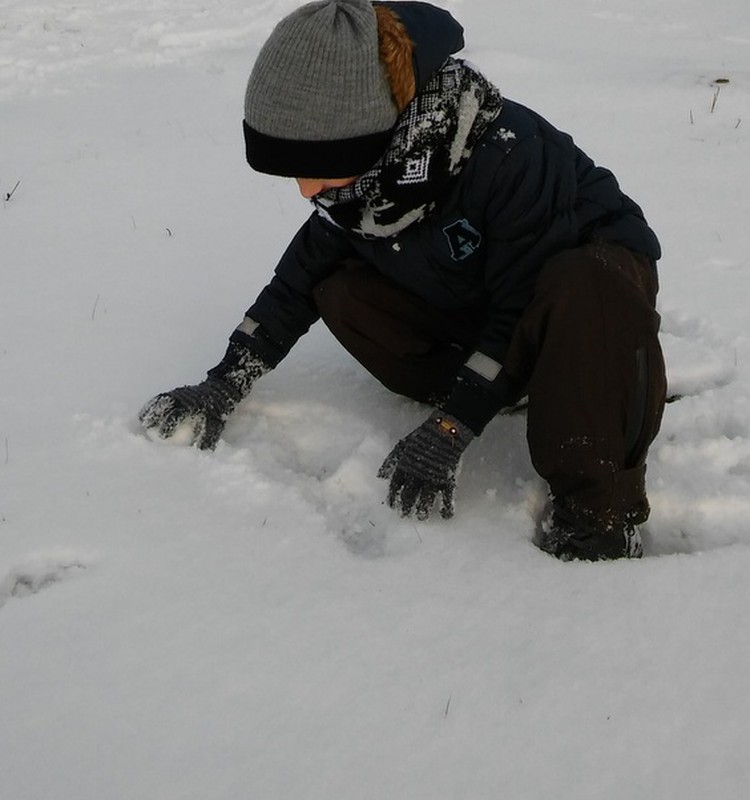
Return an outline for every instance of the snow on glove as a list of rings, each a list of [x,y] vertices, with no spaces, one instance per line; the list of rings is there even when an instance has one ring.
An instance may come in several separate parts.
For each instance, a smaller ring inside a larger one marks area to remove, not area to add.
[[[423,520],[428,518],[440,494],[441,497],[440,515],[446,519],[452,517],[454,512],[453,497],[459,461],[465,449],[474,437],[473,432],[460,422],[436,411],[418,428],[399,442],[384,461],[378,473],[378,477],[390,480],[387,503],[406,517],[415,512],[418,519]]]
[[[171,391],[159,394],[147,403],[139,413],[139,418],[149,438],[156,440],[170,440],[176,444],[193,444],[202,449],[214,449],[227,419],[241,398],[236,391],[217,379],[208,379],[197,385],[179,387]]]
[[[270,369],[251,349],[231,341],[226,355],[220,364],[208,371],[208,378],[200,384],[180,387],[152,398],[139,412],[139,419],[149,438],[156,440],[169,440],[173,443],[194,445],[201,449],[214,449],[227,419],[239,403],[250,391],[255,380]]]

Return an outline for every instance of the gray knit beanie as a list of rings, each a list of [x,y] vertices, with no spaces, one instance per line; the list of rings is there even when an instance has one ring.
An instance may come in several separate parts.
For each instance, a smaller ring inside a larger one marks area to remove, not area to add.
[[[379,60],[377,18],[369,0],[320,0],[302,6],[279,22],[262,48],[251,73],[246,91],[244,128],[248,163],[257,171],[293,177],[329,178],[348,177],[361,174],[371,167],[385,151],[398,115],[385,71]]]

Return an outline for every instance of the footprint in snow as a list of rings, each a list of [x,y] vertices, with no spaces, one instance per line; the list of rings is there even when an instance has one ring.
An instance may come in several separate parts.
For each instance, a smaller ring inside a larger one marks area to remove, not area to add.
[[[35,594],[53,585],[81,574],[86,568],[85,564],[77,560],[58,561],[46,559],[33,559],[10,570],[0,582],[0,607],[6,603],[10,598],[20,598]]]
[[[710,322],[672,309],[662,313],[661,341],[666,363],[668,380],[668,395],[672,400],[701,393],[710,389],[726,386],[734,380],[736,373],[736,352],[730,341]]]
[[[736,352],[731,338],[711,322],[674,311],[663,313],[662,342],[666,361],[670,396],[680,401],[667,407],[659,436],[652,446],[649,461],[650,498],[653,512],[646,537],[646,550],[652,554],[695,553],[733,545],[750,545],[750,422],[747,411],[750,400],[736,382]]]

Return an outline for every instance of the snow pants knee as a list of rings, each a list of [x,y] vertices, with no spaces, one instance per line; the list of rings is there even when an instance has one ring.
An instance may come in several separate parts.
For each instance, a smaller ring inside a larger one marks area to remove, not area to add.
[[[427,403],[448,395],[477,335],[477,317],[470,311],[447,311],[437,309],[378,273],[375,269],[361,262],[348,262],[316,288],[315,300],[323,321],[346,349],[387,388],[396,393]]]
[[[666,376],[658,337],[659,317],[655,309],[657,274],[648,260],[618,245],[594,242],[556,255],[545,264],[537,279],[534,295],[516,327],[502,366],[516,385],[523,385],[528,396],[527,437],[533,466],[549,485],[554,502],[576,516],[601,522],[627,517],[638,523],[649,515],[645,489],[645,461],[648,448],[659,429],[666,395]],[[322,319],[351,354],[390,390],[429,403],[446,396],[477,338],[483,321],[481,309],[439,310],[385,278],[368,266],[357,262],[343,267],[317,287],[315,297]]]
[[[504,365],[511,375],[526,385],[529,400],[527,435],[533,466],[548,481],[554,501],[575,515],[601,522],[627,517],[641,523],[649,515],[645,488],[646,454],[659,429],[666,396],[666,375],[658,334],[660,319],[654,307],[658,285],[655,270],[648,260],[614,244],[593,243],[555,255],[543,268],[536,283],[533,300],[524,313],[515,332]]]

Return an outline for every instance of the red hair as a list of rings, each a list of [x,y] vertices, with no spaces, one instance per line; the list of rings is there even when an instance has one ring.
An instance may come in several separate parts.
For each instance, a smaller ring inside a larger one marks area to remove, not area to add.
[[[416,84],[412,60],[413,56],[414,44],[408,35],[405,27],[394,11],[384,5],[375,5],[374,10],[377,18],[380,62],[385,66],[393,98],[399,113],[403,111],[416,94]]]

